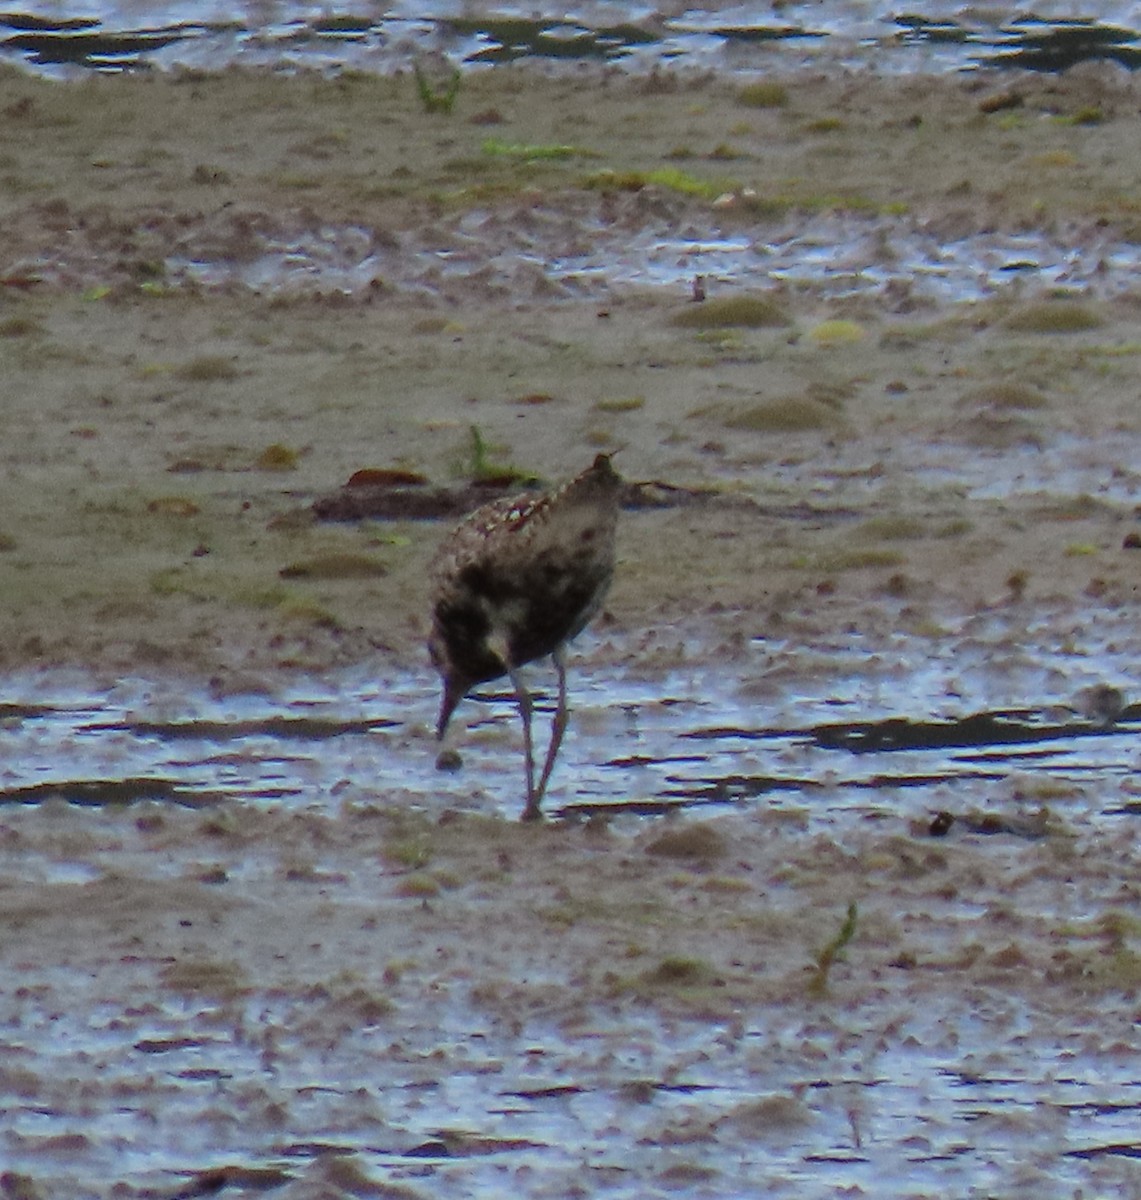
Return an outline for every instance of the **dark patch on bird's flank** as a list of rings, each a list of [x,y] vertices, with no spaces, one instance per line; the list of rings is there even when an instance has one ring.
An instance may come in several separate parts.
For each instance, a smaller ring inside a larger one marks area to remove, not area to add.
[[[471,593],[483,597],[488,601],[495,604],[502,604],[526,596],[526,589],[521,580],[505,576],[489,569],[488,565],[483,561],[466,564],[459,573],[459,583]],[[487,633],[486,627],[480,632]]]
[[[435,666],[441,670],[449,661],[457,666],[463,675],[477,682],[484,682],[499,677],[503,672],[503,662],[486,648],[486,640],[491,630],[490,623],[485,613],[477,604],[455,604],[440,607],[437,614],[442,627],[448,631],[443,646],[430,642],[429,649]]]

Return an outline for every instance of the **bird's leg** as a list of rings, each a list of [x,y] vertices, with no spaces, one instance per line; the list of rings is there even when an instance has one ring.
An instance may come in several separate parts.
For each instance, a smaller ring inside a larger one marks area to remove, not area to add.
[[[534,760],[532,734],[532,699],[517,668],[509,665],[508,673],[514,687],[523,728],[526,781],[526,802],[522,820],[539,819],[541,794],[536,795],[534,784]]]
[[[550,742],[537,788],[535,799],[535,816],[539,816],[539,807],[555,763],[568,722],[568,715],[566,685],[566,673],[563,649],[560,645],[552,655],[558,678],[558,695],[555,714],[552,721]]]

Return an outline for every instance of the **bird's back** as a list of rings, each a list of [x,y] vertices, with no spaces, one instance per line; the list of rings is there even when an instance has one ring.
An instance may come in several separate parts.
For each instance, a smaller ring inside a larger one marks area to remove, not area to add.
[[[606,455],[599,455],[591,467],[559,490],[538,496],[526,494],[485,504],[467,517],[441,546],[433,566],[433,611],[432,656],[442,673],[462,677],[469,685],[503,675],[506,667],[494,647],[505,644],[514,666],[549,654],[580,631],[599,610],[613,574],[615,533],[622,483]]]

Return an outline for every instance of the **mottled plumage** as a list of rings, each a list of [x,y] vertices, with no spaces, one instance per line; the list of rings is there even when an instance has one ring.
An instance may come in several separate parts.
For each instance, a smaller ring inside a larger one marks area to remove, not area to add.
[[[472,512],[440,546],[432,570],[432,631],[428,646],[444,687],[436,735],[442,741],[456,706],[473,686],[508,674],[513,682],[524,728],[527,794],[524,819],[536,819],[567,721],[564,644],[584,628],[601,606],[613,574],[615,531],[622,483],[606,455],[599,454],[590,468],[555,492],[539,495],[526,494],[492,502]],[[535,782],[531,730],[531,699],[517,668],[549,654],[554,658],[560,690],[549,747],[539,781]]]

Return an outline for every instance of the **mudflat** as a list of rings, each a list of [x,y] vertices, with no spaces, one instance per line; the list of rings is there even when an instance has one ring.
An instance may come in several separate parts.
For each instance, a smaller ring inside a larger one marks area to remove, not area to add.
[[[76,663],[117,671],[145,663],[207,675],[239,666],[307,666],[387,652],[422,662],[424,565],[442,529],[432,523],[337,526],[305,520],[307,505],[363,467],[403,467],[445,484],[470,472],[473,426],[499,462],[552,482],[579,472],[598,448],[615,449],[627,477],[712,487],[756,503],[638,514],[626,523],[609,618],[636,632],[666,621],[805,609],[808,621],[880,620],[883,587],[963,610],[1001,600],[1013,576],[1018,595],[1132,597],[1138,566],[1120,544],[1131,528],[1137,376],[1136,293],[1051,298],[1015,283],[976,303],[938,303],[918,287],[829,297],[822,287],[774,283],[753,304],[711,279],[707,305],[692,303],[689,279],[670,288],[545,279],[533,250],[630,242],[641,227],[755,239],[824,216],[874,229],[887,264],[896,238],[917,227],[951,241],[1001,232],[1051,231],[1076,248],[1110,230],[1126,245],[1136,232],[1136,92],[1131,78],[1079,69],[1063,79],[794,77],[761,89],[701,75],[560,78],[514,69],[469,77],[451,115],[424,112],[412,80],[242,74],[102,79],[67,85],[0,75],[0,104],[6,114],[0,328],[6,390],[0,530],[5,587],[0,650],[8,667]],[[342,287],[281,265],[289,245],[309,264],[349,229],[355,259],[375,259],[376,274]],[[331,556],[360,556],[360,578],[280,577],[282,568]],[[264,286],[251,289],[232,274],[267,259]]]

